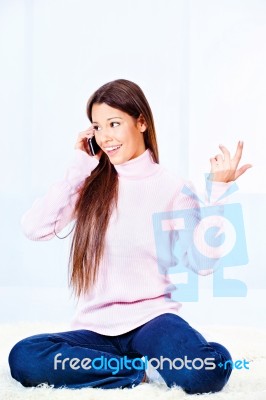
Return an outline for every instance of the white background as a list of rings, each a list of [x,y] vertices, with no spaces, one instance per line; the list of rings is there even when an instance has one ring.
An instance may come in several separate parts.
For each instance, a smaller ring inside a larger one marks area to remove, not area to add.
[[[243,163],[252,163],[253,167],[237,180],[239,191],[234,199],[242,203],[249,257],[248,265],[228,268],[225,275],[244,281],[248,288],[248,296],[243,298],[212,298],[212,277],[201,278],[199,286],[200,300],[196,303],[184,303],[181,315],[191,323],[240,324],[258,327],[265,326],[265,244],[266,165],[264,152],[266,128],[266,0],[260,0],[74,0],[0,0],[0,94],[1,132],[0,136],[1,208],[0,321],[35,320],[68,321],[71,317],[74,305],[67,287],[67,266],[70,240],[55,239],[45,242],[33,242],[24,237],[20,225],[21,216],[31,205],[36,197],[44,195],[50,185],[62,177],[72,156],[77,134],[89,126],[85,111],[87,99],[101,85],[111,80],[123,78],[136,82],[144,91],[153,111],[157,131],[161,163],[201,187],[210,165],[209,158],[218,154],[220,142],[234,154],[238,140],[244,140]]]

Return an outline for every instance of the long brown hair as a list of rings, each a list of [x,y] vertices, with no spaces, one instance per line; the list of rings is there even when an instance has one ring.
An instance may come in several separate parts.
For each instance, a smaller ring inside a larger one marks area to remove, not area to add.
[[[105,236],[111,214],[114,207],[117,207],[118,193],[118,176],[116,170],[106,154],[103,151],[101,157],[97,166],[85,180],[79,191],[79,196],[75,206],[74,213],[76,217],[76,223],[70,250],[69,265],[69,271],[70,283],[77,297],[85,293],[96,281],[100,262],[103,254],[105,242]],[[154,162],[159,163],[159,159],[155,127],[152,112],[144,93],[138,85],[128,80],[122,79],[118,79],[107,83],[102,86],[92,94],[87,103],[87,116],[92,123],[92,107],[95,103],[100,104],[104,103],[112,107],[127,113],[137,120],[141,113],[147,123],[147,128],[144,134],[145,149],[150,148]]]

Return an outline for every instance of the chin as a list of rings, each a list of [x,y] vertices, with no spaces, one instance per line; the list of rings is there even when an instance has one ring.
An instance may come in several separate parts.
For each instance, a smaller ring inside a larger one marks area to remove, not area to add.
[[[113,165],[117,165],[122,164],[130,160],[130,158],[128,156],[124,155],[120,155],[114,156],[112,157],[108,155],[108,157],[110,161]]]
[[[125,162],[129,160],[126,159],[124,159],[118,158],[117,160],[109,158],[110,162],[114,165],[117,165],[125,163]]]

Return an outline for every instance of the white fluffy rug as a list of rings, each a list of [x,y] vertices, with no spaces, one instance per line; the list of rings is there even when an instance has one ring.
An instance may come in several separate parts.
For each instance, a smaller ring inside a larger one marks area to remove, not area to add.
[[[168,388],[158,375],[156,370],[148,370],[148,374],[151,379],[151,383],[143,383],[131,389],[102,389],[88,388],[76,390],[64,389],[55,389],[46,386],[39,388],[25,388],[10,376],[7,359],[10,349],[18,340],[31,335],[44,332],[54,332],[68,330],[67,326],[62,324],[53,325],[44,322],[26,323],[0,325],[0,400],[48,400],[52,399],[59,400],[77,399],[84,400],[140,400],[155,399],[174,400],[195,398],[199,399],[234,400],[266,400],[266,332],[252,328],[242,327],[193,326],[198,330],[210,341],[217,341],[228,347],[234,361],[238,359],[250,361],[250,369],[234,369],[227,385],[221,392],[213,394],[195,395],[186,395],[181,388]]]

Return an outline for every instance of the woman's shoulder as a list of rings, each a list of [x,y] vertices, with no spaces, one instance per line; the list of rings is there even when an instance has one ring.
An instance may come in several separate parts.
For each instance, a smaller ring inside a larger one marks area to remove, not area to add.
[[[185,186],[191,186],[191,182],[187,179],[183,177],[176,171],[171,170],[170,168],[165,166],[164,164],[160,164],[161,168],[161,180],[166,182],[169,185],[176,190],[180,190]]]

